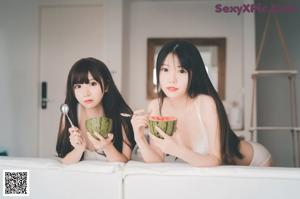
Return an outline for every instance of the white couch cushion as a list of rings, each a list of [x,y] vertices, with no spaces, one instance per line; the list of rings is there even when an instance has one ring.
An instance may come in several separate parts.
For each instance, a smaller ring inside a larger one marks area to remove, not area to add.
[[[279,178],[300,179],[300,169],[298,168],[271,167],[261,167],[239,166],[228,166],[206,167],[193,167],[186,163],[179,163],[175,162],[171,163],[166,162],[162,163],[146,163],[138,161],[129,161],[125,166],[123,173],[124,176],[129,175],[141,174],[168,175],[175,175],[208,176],[212,176],[249,177],[258,177],[275,178]]]
[[[0,157],[0,179],[2,180],[3,170],[8,170],[20,169],[29,171],[30,178],[29,182],[30,186],[30,198],[38,199],[43,198],[47,199],[58,198],[82,199],[83,198],[105,198],[118,199],[122,198],[122,180],[121,169],[124,164],[122,163],[112,163],[104,161],[84,161],[71,165],[64,165],[55,159],[27,158]]]
[[[217,199],[238,199],[242,198],[251,199],[264,199],[268,198],[277,199],[286,198],[299,199],[300,193],[298,190],[300,186],[300,168],[278,168],[274,167],[270,168],[233,166],[224,166],[205,168],[199,168],[190,166],[184,163],[161,163],[147,164],[140,162],[129,162],[125,167],[123,172],[124,190],[124,199],[140,199],[166,198],[179,199],[183,198],[196,199],[202,198]]]

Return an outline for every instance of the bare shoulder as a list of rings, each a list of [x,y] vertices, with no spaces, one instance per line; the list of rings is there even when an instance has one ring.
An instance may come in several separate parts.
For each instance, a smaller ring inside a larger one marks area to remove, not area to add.
[[[202,110],[209,111],[215,110],[216,109],[216,105],[215,100],[211,96],[203,94],[199,94],[196,98],[195,100]]]

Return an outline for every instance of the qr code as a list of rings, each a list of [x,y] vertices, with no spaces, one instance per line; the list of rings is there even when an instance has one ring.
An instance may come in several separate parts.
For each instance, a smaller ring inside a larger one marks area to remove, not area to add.
[[[29,196],[29,171],[27,170],[3,170],[3,196]]]

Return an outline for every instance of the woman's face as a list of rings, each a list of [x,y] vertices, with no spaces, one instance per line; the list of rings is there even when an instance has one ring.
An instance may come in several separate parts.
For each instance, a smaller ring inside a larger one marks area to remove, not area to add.
[[[95,80],[94,79],[90,72],[88,72],[88,77],[89,83],[87,84],[74,84],[73,88],[74,90],[75,96],[79,103],[84,107],[88,109],[94,108],[100,105],[102,99],[104,94],[100,86],[99,82],[98,82]]]
[[[182,67],[177,56],[171,53],[169,54],[168,54],[160,69],[159,76],[160,82],[160,86],[164,93],[165,93],[167,97],[173,98],[180,97],[186,95],[187,95],[188,79],[188,71]]]

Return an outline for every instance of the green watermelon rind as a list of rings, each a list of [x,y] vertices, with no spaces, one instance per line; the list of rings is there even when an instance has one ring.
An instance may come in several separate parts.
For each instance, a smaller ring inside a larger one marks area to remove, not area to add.
[[[167,121],[163,118],[171,118],[169,117],[164,117],[158,116],[164,120],[165,121],[159,121],[159,119],[151,119],[151,116],[148,122],[148,126],[149,126],[150,133],[159,138],[163,139],[163,137],[159,134],[155,128],[155,126],[157,126],[161,129],[167,134],[170,136],[172,136],[174,133],[176,129],[177,120],[176,119],[172,119],[168,121]]]
[[[104,117],[99,117],[87,119],[85,123],[86,127],[86,128],[91,135],[96,138],[98,137],[94,134],[96,133],[101,135],[102,137],[107,138],[109,132],[110,134],[112,130],[112,122],[113,122],[111,118],[106,117],[102,116]]]

